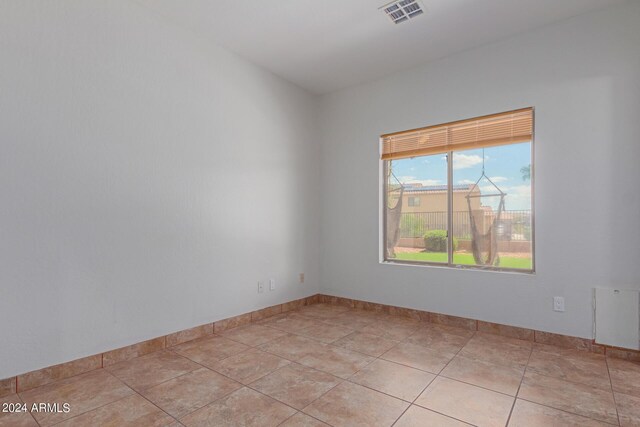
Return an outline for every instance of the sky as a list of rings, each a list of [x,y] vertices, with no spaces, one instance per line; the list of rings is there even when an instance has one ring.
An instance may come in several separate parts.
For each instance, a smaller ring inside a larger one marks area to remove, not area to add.
[[[503,192],[507,193],[505,200],[505,210],[531,210],[531,182],[523,180],[520,169],[531,164],[531,144],[527,142],[518,144],[491,147],[484,149],[485,167],[485,173]],[[395,175],[403,184],[418,183],[425,185],[447,185],[447,170],[446,155],[442,154],[435,155],[396,160],[392,160],[392,169]],[[454,185],[475,183],[482,174],[482,149],[458,152],[454,153],[453,168],[453,181]],[[483,180],[479,183],[481,194],[492,194],[496,192],[489,182]],[[481,200],[483,205],[496,208],[500,197],[486,197]],[[466,207],[454,207],[454,210],[464,210]]]

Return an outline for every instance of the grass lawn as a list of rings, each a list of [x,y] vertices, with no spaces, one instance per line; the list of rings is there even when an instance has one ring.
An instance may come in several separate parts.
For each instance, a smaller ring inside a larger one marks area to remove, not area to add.
[[[447,253],[433,252],[419,252],[415,253],[396,253],[396,259],[400,260],[447,263]],[[530,271],[531,267],[531,259],[525,258],[505,257],[501,256],[499,266],[505,268],[525,269]],[[467,265],[476,265],[472,254],[454,254],[454,264]]]

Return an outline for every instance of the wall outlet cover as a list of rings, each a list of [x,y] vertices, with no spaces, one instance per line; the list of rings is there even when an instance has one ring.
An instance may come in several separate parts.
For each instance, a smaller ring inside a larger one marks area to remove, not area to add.
[[[564,312],[565,310],[565,304],[564,297],[557,296],[553,298],[553,310],[559,312]]]

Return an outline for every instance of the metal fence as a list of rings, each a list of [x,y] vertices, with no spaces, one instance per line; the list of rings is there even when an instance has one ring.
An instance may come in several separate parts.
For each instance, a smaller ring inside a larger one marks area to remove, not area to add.
[[[447,212],[410,212],[401,214],[400,227],[400,238],[422,238],[426,232],[432,230],[447,230]],[[507,210],[502,213],[501,219],[496,225],[497,234],[500,240],[517,241],[526,241],[531,239],[531,210]],[[469,211],[453,211],[453,231],[454,237],[463,240],[471,239],[471,229]],[[493,223],[495,213],[486,213],[479,211],[480,215],[484,214],[484,221],[487,227]],[[481,227],[482,216],[476,216],[477,224]]]

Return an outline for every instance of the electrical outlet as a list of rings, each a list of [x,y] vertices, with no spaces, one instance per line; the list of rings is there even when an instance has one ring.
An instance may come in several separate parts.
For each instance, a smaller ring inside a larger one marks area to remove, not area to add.
[[[559,312],[564,312],[565,310],[565,302],[564,297],[557,296],[553,298],[553,310]]]
[[[264,282],[262,281],[258,281],[258,293],[263,293],[264,291]]]
[[[270,290],[270,291],[274,291],[276,286],[275,283],[275,279],[273,278],[271,278],[269,282]]]
[[[299,283],[304,283],[305,277],[304,273],[300,273],[299,276]]]

